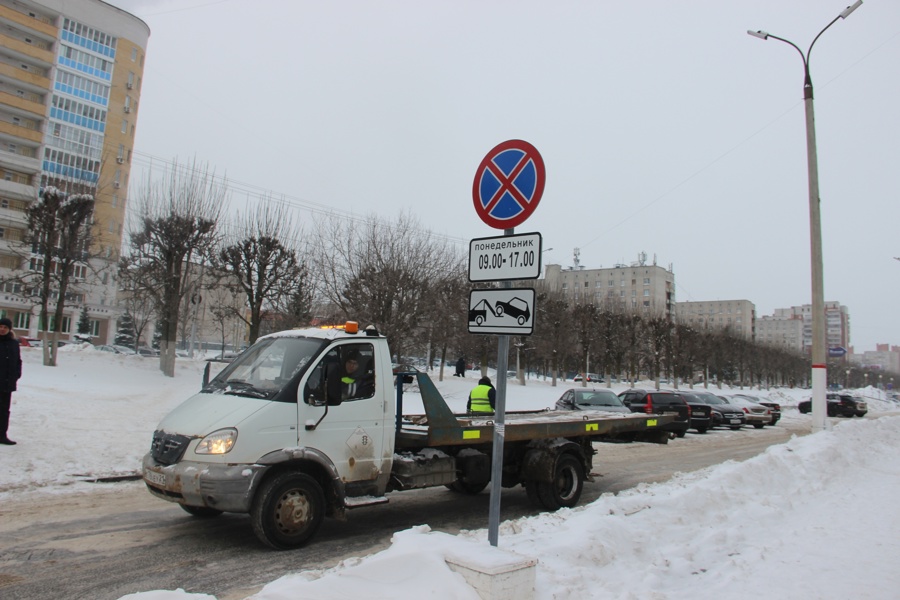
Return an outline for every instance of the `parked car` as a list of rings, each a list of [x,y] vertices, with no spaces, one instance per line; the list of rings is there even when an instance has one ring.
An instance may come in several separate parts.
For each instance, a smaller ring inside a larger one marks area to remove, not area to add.
[[[771,425],[775,425],[781,418],[781,407],[779,403],[750,394],[739,393],[735,396],[740,396],[767,407],[769,408],[772,415]]]
[[[23,336],[18,337],[19,343],[21,347],[39,347],[33,342],[39,342],[39,340]]]
[[[673,423],[664,427],[664,429],[673,433],[679,437],[684,437],[690,426],[691,408],[682,396],[671,391],[661,390],[629,389],[618,394],[623,403],[632,412],[637,412],[649,414],[674,414],[676,419]]]
[[[727,400],[712,393],[704,390],[700,391],[694,390],[690,392],[701,401],[709,405],[712,412],[712,422],[711,427],[728,427],[733,430],[739,430],[747,421],[744,413],[741,407],[730,404]]]
[[[867,412],[867,403],[861,399],[848,394],[826,393],[826,414],[830,417],[835,417],[839,416],[851,418],[854,416],[864,416]],[[805,414],[811,412],[811,398],[798,403],[798,411]]]
[[[564,392],[557,402],[555,408],[559,410],[599,410],[611,412],[630,413],[631,411],[613,391],[605,389],[579,388],[573,388]]]
[[[99,345],[94,347],[99,351],[111,353],[116,354],[121,354],[125,353],[118,347],[114,345]]]
[[[771,424],[772,420],[771,411],[767,407],[740,396],[729,396],[729,402],[741,408],[745,415],[747,423],[758,429],[762,429],[767,425]]]
[[[592,373],[588,373],[586,379],[587,382],[603,382],[604,380],[601,375]],[[573,378],[573,382],[580,382],[584,380],[583,373],[577,373]]]
[[[154,349],[150,347],[142,346],[137,348],[137,352],[136,353],[142,356],[149,357],[156,357],[160,355],[159,350]]]
[[[712,410],[709,404],[699,399],[692,391],[682,390],[678,390],[676,393],[682,396],[691,408],[690,427],[702,434],[706,433],[712,425]]]

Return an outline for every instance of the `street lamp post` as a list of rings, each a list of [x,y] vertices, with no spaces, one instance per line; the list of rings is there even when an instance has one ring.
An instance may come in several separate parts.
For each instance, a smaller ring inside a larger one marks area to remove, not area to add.
[[[849,384],[851,370],[846,368],[846,379],[845,386],[848,390],[850,386]]]
[[[816,35],[805,54],[797,45],[786,39],[761,31],[747,31],[750,35],[765,40],[771,38],[784,42],[797,50],[803,60],[804,74],[804,81],[803,85],[807,140],[811,259],[812,307],[812,432],[825,430],[826,421],[827,351],[826,346],[822,247],[818,174],[813,99],[813,86],[810,75],[809,62],[811,50],[821,35],[839,19],[845,19],[862,4],[862,0],[858,0],[839,14]]]

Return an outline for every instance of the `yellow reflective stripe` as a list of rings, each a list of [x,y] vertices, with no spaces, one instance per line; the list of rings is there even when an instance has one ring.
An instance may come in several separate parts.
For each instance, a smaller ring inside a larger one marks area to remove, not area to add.
[[[480,439],[480,430],[463,430],[463,439]]]
[[[597,423],[587,423],[586,426],[586,431],[598,431],[599,427]]]
[[[653,427],[657,425],[658,423],[657,419],[648,419],[647,422],[647,426],[649,427]]]

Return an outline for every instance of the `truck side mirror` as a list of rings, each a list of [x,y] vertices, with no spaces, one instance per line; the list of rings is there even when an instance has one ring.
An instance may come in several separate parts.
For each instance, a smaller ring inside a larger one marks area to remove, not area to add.
[[[326,403],[330,406],[337,406],[342,403],[341,392],[341,383],[340,379],[339,368],[337,364],[329,364],[325,370],[325,377],[324,386]]]

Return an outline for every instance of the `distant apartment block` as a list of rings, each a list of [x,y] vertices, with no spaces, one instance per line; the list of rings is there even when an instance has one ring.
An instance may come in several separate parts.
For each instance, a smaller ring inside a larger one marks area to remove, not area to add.
[[[646,256],[642,254],[642,259],[628,265],[618,264],[610,268],[586,269],[578,266],[567,268],[553,264],[546,266],[543,283],[548,289],[562,293],[570,303],[588,303],[623,310],[631,310],[650,315],[663,315],[672,319],[675,300],[674,274],[670,268],[666,269],[655,264],[645,264]]]
[[[101,342],[111,341],[120,310],[116,306],[116,283],[112,268],[120,254],[127,201],[127,193],[149,27],[138,18],[101,0],[0,0],[0,315],[10,317],[18,334],[34,336],[39,326],[34,292],[15,280],[25,273],[40,268],[39,259],[23,241],[27,240],[26,208],[38,198],[41,189],[51,186],[72,194],[90,194],[95,198],[92,257],[88,264],[78,265],[67,294],[66,313],[59,327],[64,339],[73,333],[83,307],[88,311],[93,335]]]
[[[860,366],[860,367],[887,371],[895,373],[900,373],[900,346],[891,346],[888,344],[876,344],[876,351],[865,351],[860,354],[851,354],[850,357],[851,362]]]
[[[715,301],[699,301],[677,302],[676,307],[676,321],[696,329],[709,331],[716,330],[726,330],[739,337],[749,340],[754,340],[756,336],[756,320],[755,305],[748,300],[719,300]]]
[[[803,353],[803,321],[801,317],[792,318],[766,315],[757,318],[756,327],[756,341],[762,344],[800,353]]]
[[[776,309],[773,315],[760,318],[757,323],[757,338],[760,342],[769,343],[797,350],[811,356],[812,342],[812,308],[810,303],[805,305]],[[848,308],[837,302],[825,302],[826,330],[826,348],[839,348],[850,349],[850,320]]]

